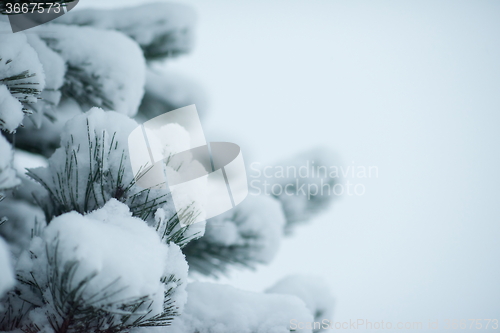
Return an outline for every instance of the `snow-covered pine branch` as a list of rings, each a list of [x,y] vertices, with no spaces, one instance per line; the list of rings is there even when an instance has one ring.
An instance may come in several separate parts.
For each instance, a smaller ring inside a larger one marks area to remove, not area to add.
[[[101,208],[89,214],[83,216],[74,211],[55,218],[39,235],[34,235],[30,248],[21,255],[16,267],[16,273],[20,282],[10,294],[2,318],[16,318],[19,327],[24,328],[36,327],[50,329],[56,332],[119,332],[132,327],[169,325],[182,309],[186,300],[185,286],[188,267],[178,245],[163,243],[157,233],[140,219],[133,217],[127,206],[113,199]],[[1,320],[0,329],[9,329],[10,320]]]
[[[156,60],[179,55],[189,52],[193,45],[193,33],[196,17],[194,10],[188,6],[172,3],[152,3],[128,8],[106,10],[88,9],[73,11],[57,19],[56,22],[65,24],[86,26],[119,31],[134,39],[141,47],[147,60]]]
[[[86,113],[76,116],[66,123],[61,138],[61,145],[48,160],[48,166],[29,170],[28,175],[41,184],[47,191],[44,197],[38,199],[45,212],[48,223],[55,216],[68,212],[75,211],[84,214],[104,206],[112,197],[128,205],[134,215],[156,226],[160,218],[154,214],[161,208],[163,213],[162,219],[169,221],[169,231],[178,233],[174,237],[169,234],[165,241],[176,241],[183,246],[190,240],[202,234],[201,224],[179,227],[179,221],[171,199],[170,192],[166,189],[144,189],[136,185],[128,154],[128,137],[132,130],[138,126],[136,122],[124,115],[111,111],[94,108]]]
[[[242,203],[228,212],[207,220],[205,233],[203,237],[188,244],[184,249],[187,259],[192,270],[203,274],[216,276],[227,271],[231,266],[252,268],[259,264],[269,263],[273,259],[279,248],[285,223],[285,218],[280,203],[275,199],[264,196],[248,196]]]
[[[286,219],[285,233],[290,234],[296,225],[308,221],[317,214],[325,210],[330,204],[334,197],[332,188],[339,181],[329,173],[329,167],[334,165],[333,153],[327,149],[321,148],[316,148],[298,154],[278,163],[272,166],[274,170],[283,170],[280,176],[266,177],[262,179],[267,182],[271,189],[276,183],[280,189],[284,189],[288,186],[287,191],[283,190],[280,195],[275,195],[271,190],[271,195],[281,202]],[[306,176],[300,176],[300,168],[306,168]],[[290,173],[286,170],[294,170]]]
[[[30,114],[34,111],[31,106],[38,102],[39,96],[45,87],[45,75],[44,70],[37,53],[33,47],[29,44],[26,35],[22,33],[17,34],[7,33],[1,33],[0,36],[0,66],[0,129],[9,132],[14,132],[17,127],[21,125],[25,114]],[[11,29],[8,24],[0,21],[0,31],[7,31]]]
[[[25,112],[35,112],[28,122],[24,122],[25,128],[18,129],[16,144],[21,148],[39,152],[49,157],[58,144],[58,138],[62,125],[77,112],[96,106],[126,114],[130,116],[135,115],[142,98],[141,114],[137,117],[142,121],[151,116],[193,103],[202,104],[204,99],[197,85],[184,78],[168,73],[161,75],[148,75],[147,96],[142,100],[145,80],[144,68],[144,59],[137,45],[120,32],[124,33],[139,43],[145,53],[155,50],[157,58],[160,54],[169,55],[187,52],[191,49],[194,14],[190,8],[182,5],[168,4],[151,4],[134,8],[124,9],[126,16],[142,14],[148,17],[140,24],[132,20],[114,19],[115,27],[110,20],[102,18],[113,15],[114,11],[90,10],[74,11],[55,20],[64,24],[45,24],[42,29],[33,29],[38,34],[29,34],[27,38],[28,43],[35,51],[32,56],[37,56],[46,76],[45,89],[37,93],[38,104],[30,103],[28,109],[24,104]],[[2,109],[8,110],[3,117],[9,122],[9,131],[14,131],[22,120],[21,106],[5,91],[0,94],[0,101],[5,107],[0,109],[0,120]],[[80,106],[69,108],[69,116],[67,104],[62,108],[58,107],[62,91],[63,102],[69,97],[76,100]],[[92,24],[85,23],[90,15],[93,19]],[[94,26],[98,28],[76,26],[75,24]],[[18,33],[17,36],[26,39],[23,33]],[[157,22],[151,19],[151,15],[155,15]],[[8,29],[7,23],[2,23],[4,28]],[[77,21],[69,25],[73,18]],[[165,15],[173,16],[166,19]]]
[[[125,201],[134,199],[141,190],[134,186],[134,179],[128,157],[128,135],[138,124],[133,120],[116,112],[106,112],[101,109],[95,108],[86,113],[75,116],[65,124],[60,140],[60,146],[48,160],[48,167],[42,167],[30,170],[27,174],[46,188],[47,194],[43,201],[47,203],[45,209],[49,222],[52,217],[74,210],[83,214],[101,207],[111,198]],[[165,201],[166,193],[162,193],[156,201],[156,206]]]
[[[26,122],[26,125],[22,128],[17,128],[15,135],[15,142],[16,148],[42,155],[49,158],[60,145],[60,139],[64,126],[67,121],[83,112],[81,108],[76,101],[70,98],[63,98],[60,102],[51,112],[51,117],[43,117],[40,128],[38,128],[31,122]]]
[[[62,90],[63,95],[73,98],[84,108],[95,106],[132,116],[136,113],[143,95],[143,90],[145,82],[145,61],[141,50],[135,42],[120,32],[98,29],[90,27],[83,27],[54,24],[45,24],[42,29],[38,29],[38,36],[46,42],[49,47],[55,51],[65,60],[67,68],[65,76],[65,80]]]
[[[28,42],[33,49],[35,50],[42,66],[45,76],[45,87],[41,92],[39,97],[40,99],[38,103],[32,105],[32,107],[36,112],[29,118],[36,128],[40,128],[43,120],[46,119],[54,119],[53,110],[59,103],[61,96],[61,92],[60,90],[63,85],[66,71],[66,65],[64,61],[57,53],[52,50],[35,34],[26,34]]]
[[[128,154],[128,134],[139,124],[128,117],[142,121],[179,107],[204,101],[197,85],[180,76],[152,69],[157,60],[191,51],[195,16],[192,9],[183,5],[165,4],[150,4],[142,6],[122,9],[73,11],[29,33],[0,34],[0,128],[16,148],[44,155],[47,165],[29,171],[30,180],[16,163],[19,176],[13,166],[11,144],[0,135],[0,193],[8,196],[0,205],[0,216],[8,219],[0,228],[0,330],[18,333],[159,332],[290,332],[290,318],[307,323],[328,313],[328,301],[309,280],[293,278],[280,282],[266,293],[251,293],[218,284],[193,283],[186,288],[188,264],[194,272],[216,276],[232,267],[254,267],[260,263],[269,263],[277,252],[281,237],[299,221],[306,220],[325,207],[329,198],[320,195],[274,196],[250,196],[233,210],[203,223],[180,226],[178,214],[192,215],[203,213],[203,205],[193,205],[180,212],[176,211],[167,189],[142,189],[135,183]],[[190,138],[179,124],[171,124],[161,129],[169,140],[160,143],[167,173],[173,174],[188,166],[176,165],[169,155],[184,150]],[[329,153],[313,152],[283,163],[300,166],[307,160],[315,160],[317,165],[326,165]],[[0,30],[10,31],[9,26],[0,17]],[[289,183],[293,179],[273,179],[278,184]],[[300,180],[315,183],[318,179]]]

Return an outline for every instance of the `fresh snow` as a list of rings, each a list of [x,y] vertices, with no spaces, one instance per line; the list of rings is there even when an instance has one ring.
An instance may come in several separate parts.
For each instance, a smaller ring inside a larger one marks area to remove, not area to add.
[[[71,210],[86,212],[101,207],[106,201],[114,196],[120,168],[124,168],[122,183],[128,186],[134,179],[128,158],[128,135],[138,124],[133,120],[122,114],[112,111],[104,111],[98,108],[93,108],[87,112],[74,117],[66,123],[60,138],[61,142],[60,146],[48,160],[48,167],[36,168],[31,171],[39,177],[55,192],[59,186],[58,178],[53,176],[58,173],[63,175],[72,174],[66,185],[65,191],[59,191],[61,201],[72,203]],[[102,163],[102,168],[108,175],[103,181],[103,191],[97,182],[91,185],[97,193],[104,195],[89,200],[83,195],[76,196],[76,191],[83,191],[87,186],[89,176],[98,166],[96,159],[98,146],[102,147],[98,156],[104,156]],[[73,161],[73,167],[69,172],[66,168],[67,161]]]
[[[21,124],[24,117],[23,108],[22,104],[14,97],[11,94],[6,85],[0,84],[0,128],[9,132],[15,132],[16,128]]]
[[[279,202],[272,198],[263,196],[248,196],[243,202],[232,210],[211,219],[207,224],[205,235],[201,240],[217,245],[229,247],[233,246],[248,247],[248,252],[245,254],[257,262],[266,263],[271,261],[277,253],[283,233],[283,229],[285,221]]]
[[[13,268],[12,269],[11,257],[7,243],[0,237],[0,298],[4,295],[5,292],[12,288],[15,284],[15,278]],[[1,304],[0,307],[1,310]]]
[[[131,8],[117,8],[106,10],[85,9],[73,11],[57,19],[56,22],[62,23],[96,27],[102,29],[110,29],[119,31],[127,35],[133,39],[141,46],[144,51],[146,58],[155,58],[187,52],[192,48],[193,40],[193,27],[195,23],[196,16],[192,8],[181,4],[169,3],[151,3]]]
[[[20,184],[20,180],[17,176],[15,168],[13,166],[13,151],[9,142],[1,134],[0,136],[0,197],[4,190],[10,189]]]
[[[165,330],[165,332],[180,333],[191,332],[210,333],[290,333],[290,320],[295,319],[300,322],[312,322],[313,318],[303,301],[296,297],[289,295],[267,294],[256,293],[240,290],[230,286],[211,283],[195,282],[189,284],[187,288],[189,297],[183,314],[175,320],[171,328]],[[312,331],[305,329],[300,331],[306,333]]]
[[[298,275],[291,275],[293,276],[288,276],[279,281],[273,286],[265,291],[267,293],[276,294],[293,295],[303,300],[310,312],[315,315],[314,321],[320,322],[324,319],[332,320],[334,300],[327,285],[323,279],[314,276]]]
[[[145,78],[145,60],[141,50],[136,42],[120,32],[86,27],[71,26],[55,24],[44,24],[42,28],[36,30],[41,38],[47,42],[48,46],[58,53],[65,60],[68,67],[67,80],[69,74],[72,80],[65,89],[69,95],[78,99],[89,99],[86,106],[102,106],[130,116],[135,115],[138,109],[144,92]],[[107,100],[113,105],[107,105]],[[83,81],[89,82],[86,86]],[[92,88],[88,84],[93,84]]]
[[[180,108],[188,105],[195,104],[200,117],[204,117],[207,107],[207,98],[202,87],[188,78],[173,71],[162,70],[154,68],[148,68],[146,75],[145,95],[141,104],[139,113],[137,115],[138,119],[146,121],[166,112]]]

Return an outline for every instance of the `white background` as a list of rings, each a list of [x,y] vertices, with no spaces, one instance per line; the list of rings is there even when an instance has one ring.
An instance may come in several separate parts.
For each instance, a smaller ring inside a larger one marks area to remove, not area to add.
[[[322,276],[327,280],[336,299],[334,321],[363,318],[373,321],[427,321],[438,319],[444,324],[444,319],[500,318],[500,161],[499,154],[500,132],[500,1],[243,1],[185,0],[197,9],[199,18],[196,48],[192,54],[171,62],[166,66],[201,82],[210,98],[210,113],[205,122],[206,126],[224,133],[225,138],[248,149],[243,153],[256,162],[271,163],[318,144],[334,149],[341,165],[378,166],[379,178],[360,180],[367,188],[364,196],[343,196],[330,210],[296,231],[294,236],[284,241],[279,254],[273,263],[254,272],[236,272],[222,281],[249,290],[262,290],[289,273],[304,273]],[[99,0],[81,0],[81,7],[101,5]],[[115,2],[120,5],[139,1]]]

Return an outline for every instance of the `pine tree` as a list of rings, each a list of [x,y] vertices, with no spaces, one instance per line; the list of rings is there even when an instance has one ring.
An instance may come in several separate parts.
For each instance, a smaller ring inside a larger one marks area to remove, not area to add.
[[[270,263],[278,250],[281,237],[291,233],[298,222],[306,221],[329,204],[329,195],[312,194],[250,196],[232,210],[201,223],[181,224],[179,214],[190,217],[196,214],[194,206],[177,213],[168,189],[144,189],[137,185],[131,169],[127,137],[139,123],[182,106],[203,103],[203,95],[195,82],[154,69],[151,65],[191,51],[196,16],[190,7],[162,3],[117,10],[75,10],[28,33],[12,33],[4,15],[0,20],[0,199],[0,332],[54,333],[77,332],[288,332],[291,317],[306,323],[328,317],[332,302],[325,287],[308,277],[289,277],[263,293],[251,293],[215,283],[188,282],[188,269],[192,279],[201,275],[217,277],[235,267],[248,268]],[[283,163],[299,165],[310,159],[318,161],[313,169],[327,164],[328,152],[314,150]],[[334,183],[326,174],[309,181]],[[286,184],[291,179],[273,179],[274,183]]]

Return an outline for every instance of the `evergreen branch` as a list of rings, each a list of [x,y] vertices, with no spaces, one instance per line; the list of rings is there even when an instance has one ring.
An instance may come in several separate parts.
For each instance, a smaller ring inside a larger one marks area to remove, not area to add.
[[[195,205],[191,204],[180,211],[175,213],[166,221],[161,219],[156,221],[153,226],[164,242],[168,244],[168,243],[172,242],[176,244],[181,248],[183,248],[191,241],[200,237],[201,232],[195,233],[189,236],[186,236],[187,232],[191,227],[192,223],[187,223],[187,225],[181,226],[176,230],[175,229],[180,225],[180,221],[179,217],[184,218],[183,220],[193,222],[197,216],[194,212],[194,206]]]
[[[76,144],[75,139],[72,134],[60,149],[64,150],[64,160],[57,166],[52,166],[49,173],[39,174],[37,170],[29,170],[27,174],[46,189],[48,196],[42,199],[34,198],[38,205],[42,208],[49,224],[53,217],[67,212],[74,211],[84,214],[101,207],[108,201],[113,198],[129,206],[132,215],[146,221],[151,221],[157,209],[170,202],[171,194],[166,190],[140,189],[136,184],[146,173],[151,167],[141,168],[138,177],[131,177],[126,151],[118,146],[116,131],[109,135],[103,131],[99,133],[92,130],[87,118],[86,127],[87,144]],[[200,213],[191,205],[168,218],[161,230],[161,236],[165,243],[174,242],[182,248],[191,240],[199,237],[200,232],[186,237],[190,222],[194,221]],[[119,161],[113,169],[108,166],[112,159],[116,159],[119,155]],[[179,226],[181,220],[187,222],[184,226]],[[83,147],[88,147],[84,154],[82,154]]]
[[[88,159],[90,161],[83,191],[83,200],[80,199],[80,181],[82,177],[79,158],[80,145],[75,147],[73,136],[64,147],[66,157],[62,168],[54,170],[49,182],[45,177],[39,176],[36,171],[28,171],[28,175],[43,186],[48,192],[50,199],[48,204],[39,202],[48,217],[47,221],[50,221],[51,217],[74,210],[80,213],[84,214],[105,204],[109,199],[114,198],[129,205],[133,215],[145,220],[149,218],[159,206],[167,202],[168,193],[152,195],[150,189],[141,190],[136,192],[135,179],[125,182],[126,162],[126,153],[123,149],[120,154],[120,163],[117,172],[106,169],[104,162],[111,159],[111,153],[117,149],[117,143],[114,138],[117,133],[113,133],[109,146],[105,147],[106,138],[104,132],[100,134],[91,133],[90,126],[87,121]]]
[[[70,64],[68,64],[63,87],[61,89],[62,94],[76,100],[80,105],[97,106],[109,110],[114,110],[114,103],[105,95],[102,85],[99,81],[99,77],[95,74],[90,74],[81,68]]]
[[[161,313],[151,316],[153,301],[149,295],[124,299],[115,299],[126,287],[118,287],[119,277],[99,290],[90,294],[88,292],[90,283],[98,276],[97,272],[91,273],[77,280],[77,272],[81,263],[75,260],[63,262],[60,256],[61,251],[58,236],[53,242],[46,244],[45,248],[47,261],[46,285],[42,286],[36,281],[35,275],[32,271],[27,278],[17,277],[21,283],[39,291],[38,296],[42,298],[44,294],[50,295],[50,302],[45,301],[41,304],[23,302],[22,308],[16,311],[10,303],[0,324],[1,329],[12,330],[20,327],[27,313],[34,308],[45,305],[43,309],[50,325],[56,333],[85,333],[89,332],[102,333],[113,333],[124,332],[134,327],[153,326],[166,326],[170,325],[174,317],[178,315],[177,308],[171,298],[174,288],[170,287],[164,294],[164,309]],[[37,332],[40,328],[34,323],[25,323],[21,330],[28,333]],[[162,278],[160,282],[166,284],[180,281],[172,275],[167,278]]]
[[[21,325],[22,322],[26,317],[28,313],[33,307],[31,304],[21,299],[21,306],[19,309],[15,309],[14,300],[17,297],[14,297],[15,293],[19,291],[17,289],[9,294],[6,300],[6,309],[4,310],[0,319],[0,330],[5,331],[9,331],[14,330]],[[25,305],[28,304],[28,306]]]
[[[190,269],[209,276],[217,277],[221,274],[227,274],[228,268],[232,266],[251,269],[255,269],[256,265],[261,262],[253,255],[261,250],[257,240],[261,237],[250,230],[241,230],[239,236],[244,240],[240,243],[227,245],[211,242],[209,238],[203,237],[187,244],[183,249],[183,252],[186,256]],[[238,210],[234,210],[231,215],[230,220],[235,221],[239,220],[240,216]],[[209,219],[207,222],[207,228],[213,227]]]
[[[41,99],[37,96],[41,94],[41,90],[35,87],[40,84],[37,82],[29,81],[28,79],[35,77],[37,73],[30,73],[28,69],[22,72],[8,77],[0,78],[0,82],[6,85],[10,93],[23,104],[34,103],[29,100],[34,98],[37,100]],[[9,59],[5,64],[10,63]],[[22,80],[28,80],[26,81],[20,81]]]

